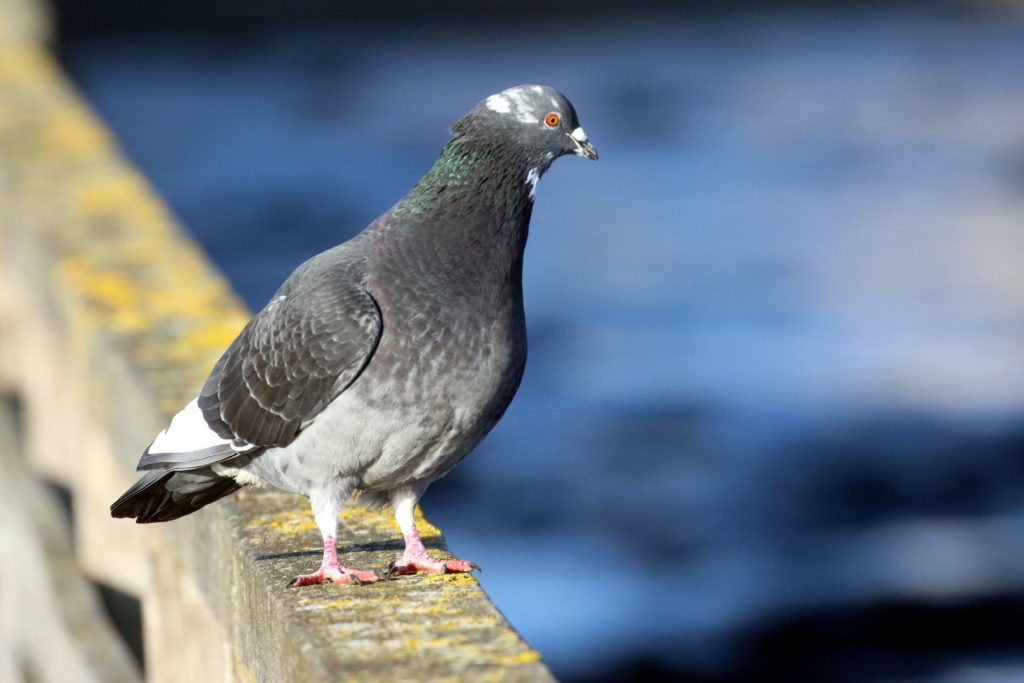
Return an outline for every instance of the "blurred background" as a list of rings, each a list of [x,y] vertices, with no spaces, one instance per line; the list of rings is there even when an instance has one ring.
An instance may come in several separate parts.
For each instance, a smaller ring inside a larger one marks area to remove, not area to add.
[[[62,62],[129,154],[255,310],[305,258],[352,236],[400,197],[431,164],[448,137],[447,126],[490,93],[527,81],[553,85],[570,97],[602,158],[596,165],[572,158],[558,162],[538,189],[525,273],[531,357],[522,389],[505,418],[475,454],[427,494],[423,506],[460,556],[482,564],[486,591],[564,681],[926,681],[962,683],[1024,681],[1024,70],[1024,5],[992,3],[716,3],[298,2],[138,3],[125,0],[62,0],[56,3]]]

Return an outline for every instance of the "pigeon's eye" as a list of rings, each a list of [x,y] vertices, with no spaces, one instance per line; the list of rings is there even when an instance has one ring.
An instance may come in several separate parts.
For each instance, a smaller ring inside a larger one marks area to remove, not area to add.
[[[545,124],[550,128],[557,128],[561,121],[560,115],[556,112],[552,112],[546,115],[544,120]]]

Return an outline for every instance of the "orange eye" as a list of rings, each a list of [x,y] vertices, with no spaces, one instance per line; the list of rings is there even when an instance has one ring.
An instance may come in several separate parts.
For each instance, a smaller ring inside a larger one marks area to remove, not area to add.
[[[544,121],[547,126],[551,128],[556,128],[560,124],[561,120],[560,115],[556,112],[551,112],[545,117]]]

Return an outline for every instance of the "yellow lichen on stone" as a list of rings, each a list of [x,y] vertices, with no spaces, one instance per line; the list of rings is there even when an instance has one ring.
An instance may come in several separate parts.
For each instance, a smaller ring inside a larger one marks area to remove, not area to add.
[[[527,650],[513,655],[504,655],[493,658],[493,662],[502,666],[518,666],[537,663],[542,661],[542,657],[540,653],[534,650]]]
[[[311,515],[297,511],[287,511],[266,517],[255,518],[251,521],[251,525],[263,526],[288,535],[296,535],[318,530],[315,521]]]
[[[415,638],[408,638],[403,641],[402,645],[405,649],[412,650],[419,650],[433,648],[443,648],[451,646],[451,640],[444,638],[421,639]]]
[[[340,599],[322,603],[316,603],[310,606],[311,609],[324,610],[342,610],[351,609],[359,606],[360,601],[352,599]]]
[[[442,537],[442,532],[430,522],[423,513],[421,508],[417,507],[415,511],[415,519],[421,538],[426,539],[433,539]]]
[[[6,46],[0,49],[0,82],[8,87],[18,86],[23,87],[30,86],[39,78],[41,73],[53,68],[52,59],[46,51],[34,47],[16,46]]]
[[[393,537],[401,537],[401,533],[390,509],[378,510],[372,510],[360,505],[358,494],[351,499],[349,506],[344,509],[341,514],[342,523],[352,526],[357,526],[371,529],[377,532]]]
[[[405,611],[410,614],[428,616],[452,616],[457,615],[461,612],[457,609],[431,604],[426,605],[415,605],[407,608]]]
[[[178,337],[174,339],[163,348],[169,359],[179,361],[196,358],[214,352],[218,355],[228,347],[241,330],[247,320],[239,316],[229,314],[222,318],[207,320],[201,327],[190,329],[187,334]]]
[[[93,157],[108,151],[112,145],[110,136],[103,128],[97,125],[90,115],[77,103],[69,103],[51,111],[44,130],[43,143],[49,154],[79,159]]]
[[[149,192],[144,180],[136,174],[122,170],[122,171],[82,183],[74,194],[75,208],[86,217],[93,217],[116,211],[124,211],[126,207],[142,208],[146,213],[162,214],[156,201]]]
[[[424,581],[430,583],[441,583],[451,585],[479,585],[479,581],[472,573],[466,572],[458,572],[460,573],[438,574],[429,574],[424,577]]]
[[[433,629],[440,632],[455,631],[469,631],[476,632],[492,628],[499,625],[499,621],[494,617],[488,616],[472,615],[460,613],[457,619],[452,619],[435,622],[432,626]],[[514,637],[519,637],[510,631],[501,631],[494,637],[499,638],[503,638],[510,634]]]
[[[68,280],[72,287],[92,303],[110,309],[138,307],[138,293],[135,285],[123,275],[115,272],[94,270],[83,258],[70,256],[57,265],[59,273]]]

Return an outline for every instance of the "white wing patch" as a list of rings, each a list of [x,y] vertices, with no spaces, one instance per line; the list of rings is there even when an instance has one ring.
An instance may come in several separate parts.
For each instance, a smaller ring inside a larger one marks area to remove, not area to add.
[[[210,428],[197,404],[197,399],[194,399],[172,418],[170,425],[159,433],[149,448],[149,454],[168,453],[190,453],[213,447],[230,444],[232,449],[238,452],[246,452],[254,448],[248,443],[222,438]]]

